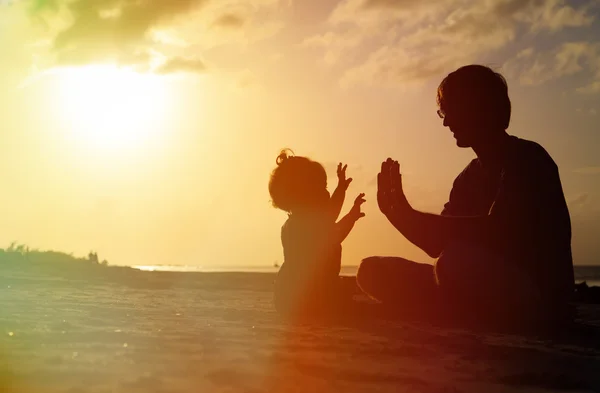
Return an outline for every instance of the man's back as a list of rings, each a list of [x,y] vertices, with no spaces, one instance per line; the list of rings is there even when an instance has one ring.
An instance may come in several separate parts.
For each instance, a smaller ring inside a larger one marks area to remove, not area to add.
[[[510,136],[505,152],[496,169],[487,168],[477,159],[473,160],[456,179],[449,200],[441,214],[455,216],[490,215],[494,221],[496,229],[491,239],[485,239],[485,245],[527,273],[532,281],[536,283],[544,298],[551,303],[567,300],[571,295],[574,283],[571,249],[571,229],[570,218],[563,192],[557,166],[547,152],[537,143]]]

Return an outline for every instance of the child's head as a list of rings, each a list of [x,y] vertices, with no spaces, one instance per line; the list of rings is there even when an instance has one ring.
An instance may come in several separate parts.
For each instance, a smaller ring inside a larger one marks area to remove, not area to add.
[[[319,163],[311,160],[305,157],[298,156],[294,156],[291,150],[287,149],[281,151],[276,160],[277,166],[271,174],[269,185],[269,191],[273,206],[289,213],[300,210],[310,210],[322,208],[330,197],[327,187],[327,176],[324,167]]]

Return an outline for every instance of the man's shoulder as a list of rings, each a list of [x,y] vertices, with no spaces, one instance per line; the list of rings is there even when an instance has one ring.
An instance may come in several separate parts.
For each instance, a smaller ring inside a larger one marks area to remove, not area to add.
[[[544,170],[553,171],[557,170],[557,165],[546,149],[540,144],[534,141],[528,140],[512,136],[511,147],[509,150],[509,155],[508,160],[513,163],[516,168],[520,171],[530,168],[536,171]]]
[[[482,168],[481,161],[477,158],[473,158],[457,176],[454,182],[455,184],[458,183],[468,181],[474,177],[481,172]]]

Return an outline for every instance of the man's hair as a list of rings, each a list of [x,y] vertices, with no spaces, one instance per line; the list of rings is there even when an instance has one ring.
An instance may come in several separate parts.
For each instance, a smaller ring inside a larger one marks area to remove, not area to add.
[[[509,127],[511,112],[511,103],[508,94],[508,86],[504,77],[490,68],[482,65],[468,65],[460,68],[446,76],[439,86],[437,92],[437,103],[442,110],[451,107],[462,106],[482,113],[496,125],[505,130]]]

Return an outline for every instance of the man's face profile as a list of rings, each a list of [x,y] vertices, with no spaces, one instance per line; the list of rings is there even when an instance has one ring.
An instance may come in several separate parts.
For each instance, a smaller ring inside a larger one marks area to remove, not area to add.
[[[480,135],[482,126],[480,120],[480,113],[476,110],[475,106],[463,101],[464,105],[454,104],[451,102],[447,103],[440,108],[440,111],[443,115],[443,125],[449,128],[456,140],[457,147],[465,148],[472,147]]]

